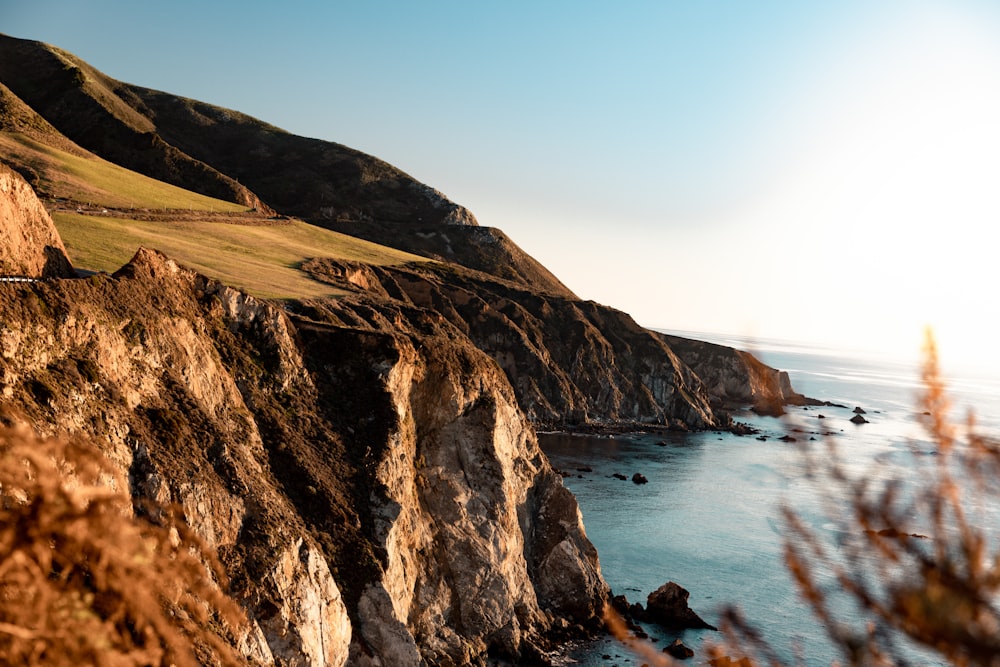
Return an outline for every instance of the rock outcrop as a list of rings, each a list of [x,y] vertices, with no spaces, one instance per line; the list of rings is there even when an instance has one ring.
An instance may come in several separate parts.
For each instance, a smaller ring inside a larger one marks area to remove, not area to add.
[[[751,405],[760,414],[775,415],[783,414],[785,405],[825,405],[794,391],[788,373],[768,366],[748,352],[725,346],[667,334],[658,334],[704,382],[714,405],[722,410],[738,406]]]
[[[51,218],[23,177],[0,162],[0,278],[18,277],[41,278],[70,277],[73,271],[66,256],[65,249]]]
[[[627,314],[592,302],[525,289],[522,285],[477,272],[434,266],[376,267],[318,258],[302,267],[316,278],[358,292],[358,296],[331,303],[308,302],[308,311],[314,317],[353,326],[381,329],[393,322],[413,321],[432,311],[456,326],[503,368],[527,416],[538,423],[560,426],[589,423],[622,423],[676,425],[698,430],[727,424],[725,411],[740,405],[780,405],[808,400],[793,391],[785,373],[764,365],[752,355],[721,346],[659,334],[639,326]]]
[[[650,620],[670,629],[718,629],[706,622],[688,606],[689,591],[674,582],[668,582],[653,592],[649,594],[645,611]]]
[[[606,591],[595,552],[585,536],[575,501],[549,466],[500,369],[445,322],[424,332],[389,333],[357,330],[290,318],[274,307],[185,270],[156,252],[142,251],[115,276],[0,285],[0,390],[5,408],[16,411],[44,434],[63,432],[89,435],[128,474],[134,498],[177,504],[187,520],[220,555],[232,578],[234,595],[243,602],[255,624],[241,647],[247,656],[268,664],[323,665],[352,664],[472,664],[487,652],[513,657],[541,652],[555,619],[594,625]]]

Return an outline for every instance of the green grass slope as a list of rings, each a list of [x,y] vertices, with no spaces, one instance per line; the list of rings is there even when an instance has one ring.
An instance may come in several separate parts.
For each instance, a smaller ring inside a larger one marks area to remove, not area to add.
[[[397,265],[427,259],[296,221],[270,225],[241,225],[202,220],[146,221],[119,217],[83,215],[57,211],[53,217],[73,265],[79,269],[113,272],[129,261],[140,246],[157,249],[189,268],[260,297],[281,299],[337,296],[344,292],[315,280],[298,268],[305,260],[316,257],[328,257],[380,265]]]
[[[225,212],[239,212],[249,210],[246,206],[209,197],[142,175],[82,151],[72,152],[46,144],[19,133],[0,132],[0,155],[20,171],[30,173],[29,181],[42,197],[48,199],[63,199],[82,204],[113,208],[174,209]]]
[[[7,114],[0,107],[0,129],[17,138],[21,171],[40,191],[61,184],[67,192],[53,194],[107,208],[168,208],[204,210],[208,200],[191,202],[156,196],[134,179],[130,188],[114,187],[115,174],[95,171],[95,164],[51,153],[38,144],[73,154],[85,150],[123,167],[200,194],[240,203],[268,214],[277,212],[375,243],[517,281],[546,293],[574,296],[558,279],[499,231],[479,229],[473,215],[440,193],[380,159],[336,143],[297,136],[242,113],[171,94],[115,81],[73,55],[53,46],[0,34],[0,85],[4,86]],[[58,158],[55,170],[64,178],[48,177],[34,166],[42,155]],[[78,184],[85,182],[100,194],[82,192]],[[54,143],[61,134],[75,149]],[[10,143],[0,148],[14,155]],[[111,201],[109,191],[122,195]]]

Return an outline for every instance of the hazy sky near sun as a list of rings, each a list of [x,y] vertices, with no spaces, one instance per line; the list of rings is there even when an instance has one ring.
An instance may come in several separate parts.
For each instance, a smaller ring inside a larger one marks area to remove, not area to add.
[[[628,311],[643,325],[843,344],[909,354],[917,350],[925,324],[936,327],[944,358],[975,352],[997,362],[996,224],[1000,217],[1000,3],[970,0],[601,2],[548,0],[495,2],[249,1],[0,0],[0,31],[61,46],[118,79],[237,109],[299,134],[336,141],[379,156],[473,210],[481,224],[500,227],[580,295]]]

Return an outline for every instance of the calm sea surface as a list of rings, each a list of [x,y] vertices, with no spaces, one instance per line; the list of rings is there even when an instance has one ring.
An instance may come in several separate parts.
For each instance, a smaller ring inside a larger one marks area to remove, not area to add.
[[[570,474],[564,482],[577,496],[589,536],[599,551],[603,572],[614,592],[645,604],[646,596],[667,581],[675,581],[691,591],[690,606],[710,623],[716,623],[721,606],[736,605],[788,659],[801,650],[809,664],[829,664],[836,656],[795,590],[782,561],[780,505],[793,507],[813,530],[835,543],[838,529],[823,512],[814,482],[807,480],[800,445],[827,432],[853,473],[906,479],[915,454],[932,449],[916,417],[920,371],[916,364],[897,363],[786,343],[755,341],[751,349],[745,341],[698,335],[703,339],[752,350],[767,364],[789,372],[794,388],[811,397],[843,404],[845,408],[824,407],[794,408],[782,420],[741,413],[736,418],[758,428],[768,441],[713,432],[663,435],[640,434],[615,438],[540,433],[541,445],[555,467]],[[948,378],[957,420],[964,420],[966,408],[974,406],[980,430],[1000,434],[1000,377]],[[643,662],[609,638],[580,647],[568,656],[582,665],[637,665]],[[686,631],[680,638],[697,652],[703,640],[719,638],[711,631]],[[870,423],[857,426],[849,421],[856,405],[865,409]],[[616,472],[631,478],[636,471],[648,477],[649,484],[639,485],[612,477]],[[674,638],[647,628],[662,647]],[[789,432],[799,440],[795,445],[775,439]]]

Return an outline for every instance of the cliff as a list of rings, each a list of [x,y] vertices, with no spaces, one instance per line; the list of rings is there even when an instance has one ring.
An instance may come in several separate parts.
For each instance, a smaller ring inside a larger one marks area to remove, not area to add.
[[[662,339],[679,355],[704,382],[715,407],[722,410],[749,405],[757,412],[768,415],[781,415],[786,405],[814,405],[829,404],[806,397],[794,390],[787,372],[778,370],[768,366],[748,352],[725,346],[667,334],[656,334]]]
[[[165,179],[263,207],[256,191],[268,191],[331,224],[356,225],[358,236],[399,236],[422,253],[456,262],[386,268],[316,257],[301,268],[312,276],[352,292],[344,298],[271,304],[206,278],[151,250],[142,250],[118,272],[74,280],[59,237],[30,187],[14,171],[0,169],[0,231],[5,271],[43,280],[0,283],[0,395],[4,410],[44,434],[80,434],[96,442],[127,477],[136,512],[148,512],[146,501],[173,505],[219,555],[253,624],[237,646],[249,663],[292,665],[476,664],[487,654],[519,660],[542,657],[551,641],[595,628],[607,590],[576,504],[539,449],[530,422],[553,424],[638,423],[703,429],[725,425],[725,402],[791,396],[780,374],[753,359],[655,335],[619,311],[579,299],[498,231],[476,226],[465,210],[381,161],[332,144],[297,138],[238,113],[118,83],[54,47],[0,36],[2,130],[77,154],[90,150]],[[253,192],[236,183],[228,171],[256,179]],[[311,200],[298,188],[314,186],[319,194]]]
[[[531,420],[548,425],[620,422],[668,425],[697,429],[725,425],[727,416],[713,412],[712,402],[722,407],[713,391],[718,387],[706,385],[663,336],[639,326],[627,314],[592,302],[525,290],[522,286],[484,274],[439,266],[376,267],[318,258],[302,267],[316,278],[356,292],[356,296],[331,302],[309,301],[306,305],[312,315],[347,325],[381,329],[402,321],[410,322],[431,311],[453,324],[500,365],[514,388],[522,408]],[[724,384],[750,401],[773,389],[764,376],[754,384],[748,376],[749,366],[719,365],[713,378],[725,378]],[[692,350],[702,349],[693,341]]]
[[[64,246],[48,213],[38,200],[33,190],[21,176],[0,162],[0,278],[16,276],[35,278],[68,277],[74,273],[67,258]]]
[[[234,594],[254,621],[240,648],[249,660],[267,664],[306,665],[369,664],[473,663],[487,652],[508,656],[539,655],[556,624],[593,624],[606,592],[595,553],[585,536],[576,504],[548,465],[499,368],[446,324],[421,331],[373,332],[310,322],[181,268],[158,253],[143,250],[115,276],[0,284],[0,392],[4,406],[44,434],[69,433],[90,436],[127,475],[134,499],[179,505],[187,522],[214,548],[231,576]]]

